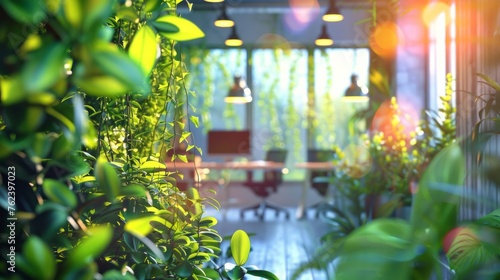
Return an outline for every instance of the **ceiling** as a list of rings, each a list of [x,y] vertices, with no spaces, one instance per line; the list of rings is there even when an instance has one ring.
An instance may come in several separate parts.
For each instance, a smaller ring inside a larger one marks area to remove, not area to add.
[[[228,9],[235,10],[252,10],[256,9],[260,12],[273,12],[278,11],[281,9],[286,9],[290,8],[290,2],[292,1],[296,3],[293,5],[299,6],[304,3],[306,6],[311,4],[305,4],[310,1],[300,0],[226,0],[221,3],[210,3],[203,0],[189,0],[190,3],[193,3],[193,11],[210,10],[219,10],[224,4]],[[339,8],[359,8],[366,7],[373,4],[373,0],[334,0]],[[317,0],[318,4],[322,7],[327,7],[331,0]],[[187,6],[186,1],[182,1],[179,5],[180,8],[186,8]],[[384,2],[384,0],[377,0],[377,4]],[[309,0],[312,1],[317,1],[315,0]]]

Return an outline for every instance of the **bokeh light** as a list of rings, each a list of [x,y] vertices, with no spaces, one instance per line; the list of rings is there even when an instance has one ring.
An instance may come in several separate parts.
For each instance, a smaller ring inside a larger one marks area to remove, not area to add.
[[[378,24],[372,32],[369,39],[369,44],[371,49],[380,56],[388,58],[393,57],[396,55],[398,45],[404,43],[404,35],[401,28],[395,23],[390,21],[388,21]]]
[[[450,11],[450,7],[448,4],[438,1],[439,2],[434,2],[427,4],[422,13],[422,19],[424,23],[428,26],[440,16],[445,16],[446,18],[446,22],[447,26],[449,24],[451,20]]]
[[[350,144],[343,149],[343,157],[341,162],[340,167],[343,172],[351,177],[356,178],[360,178],[367,174],[371,169],[373,162],[372,158],[367,148],[361,145]]]
[[[317,0],[289,0],[290,12],[285,15],[284,19],[286,24],[291,31],[299,32],[303,30],[308,26],[310,22],[317,18],[320,10],[319,8],[319,4]]]

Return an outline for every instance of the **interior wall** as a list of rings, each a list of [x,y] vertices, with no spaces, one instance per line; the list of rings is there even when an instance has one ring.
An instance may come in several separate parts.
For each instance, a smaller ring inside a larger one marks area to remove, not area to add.
[[[500,81],[500,57],[497,49],[500,44],[500,1],[482,0],[456,0],[457,16],[457,75],[456,80],[457,92],[457,136],[465,139],[471,136],[475,124],[479,121],[478,112],[484,106],[484,102],[476,102],[476,97],[486,93],[491,93],[491,89],[480,82],[481,80],[475,73],[486,74],[496,81]],[[460,218],[464,220],[476,218],[486,214],[500,206],[500,192],[498,188],[485,180],[483,176],[478,176],[479,169],[476,161],[477,155],[473,153],[471,146],[464,144],[464,148],[467,152],[467,168],[468,172],[465,184],[465,194],[462,204]],[[487,153],[500,156],[500,142],[498,137],[494,137],[488,142]]]

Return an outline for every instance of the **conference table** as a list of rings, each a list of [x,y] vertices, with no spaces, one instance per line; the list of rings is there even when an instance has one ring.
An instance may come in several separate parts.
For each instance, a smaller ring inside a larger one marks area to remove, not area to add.
[[[283,163],[258,160],[260,161],[245,161],[237,162],[233,161],[217,162],[166,162],[167,171],[188,171],[208,169],[221,171],[224,170],[243,170],[247,171],[256,170],[280,170],[285,167]],[[302,186],[301,195],[296,212],[296,218],[300,219],[304,218],[305,210],[307,202],[307,195],[311,188],[311,174],[315,171],[332,171],[336,167],[330,162],[299,162],[295,164],[295,168],[301,169],[305,169],[306,172],[304,181]],[[221,177],[218,183],[218,187],[227,191],[227,188],[224,188],[224,183]],[[196,179],[192,178],[192,183],[196,183]],[[228,201],[224,201],[225,204]]]
[[[283,163],[271,161],[257,160],[255,161],[233,161],[211,162],[197,161],[199,162],[165,162],[167,172],[193,171],[198,172],[198,170],[202,172],[206,169],[218,171],[218,176],[217,185],[218,189],[224,191],[224,200],[221,207],[224,218],[225,216],[225,207],[228,203],[227,187],[225,189],[225,180],[220,171],[229,170],[235,171],[270,170],[281,170],[285,167]],[[196,185],[197,183],[204,182],[190,176],[184,176],[191,184]]]
[[[304,181],[302,186],[301,195],[297,209],[296,214],[296,218],[299,219],[305,218],[304,217],[307,201],[307,197],[308,193],[311,189],[311,176],[314,171],[331,171],[335,169],[335,165],[330,162],[299,162],[295,164],[295,168],[301,169],[305,169],[306,172]]]

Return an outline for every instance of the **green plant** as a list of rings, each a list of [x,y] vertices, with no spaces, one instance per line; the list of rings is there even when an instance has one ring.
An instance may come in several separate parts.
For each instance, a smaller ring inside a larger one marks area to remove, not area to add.
[[[175,41],[191,40],[205,35],[195,24],[175,15],[177,1],[146,0],[142,1],[66,1],[34,1],[26,2],[4,1],[0,4],[2,17],[0,44],[7,50],[3,55],[0,82],[1,103],[0,138],[1,217],[11,223],[1,237],[1,252],[4,259],[2,273],[13,279],[148,279],[152,278],[191,279],[219,279],[219,276],[210,276],[204,266],[219,255],[221,238],[213,227],[218,220],[204,215],[205,200],[194,187],[183,193],[177,187],[169,161],[177,159],[186,161],[187,157],[180,149],[201,151],[192,141],[189,126],[198,124],[198,119],[185,113],[192,93],[186,91],[183,80],[186,72],[182,63],[177,60]],[[166,151],[174,149],[173,158],[166,158]],[[19,30],[31,30],[22,35]],[[207,201],[216,206],[218,201]]]
[[[429,279],[433,272],[440,276],[440,266],[439,257],[442,243],[446,233],[455,226],[460,187],[465,175],[465,163],[459,145],[455,143],[442,150],[431,162],[419,183],[414,202],[410,221],[396,219],[380,218],[367,223],[356,229],[345,237],[329,239],[322,245],[320,251],[327,251],[326,258],[314,259],[324,261],[320,266],[325,267],[334,260],[338,260],[335,266],[335,279],[357,279],[362,277],[372,279]],[[317,265],[308,267],[320,267]]]

